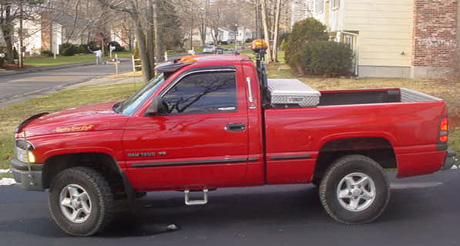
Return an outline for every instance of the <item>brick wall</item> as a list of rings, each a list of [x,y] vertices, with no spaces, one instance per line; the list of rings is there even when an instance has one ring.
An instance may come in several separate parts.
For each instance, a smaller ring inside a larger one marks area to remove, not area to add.
[[[457,0],[415,0],[414,17],[414,48],[412,65],[415,66],[438,67],[448,67],[452,54],[456,47],[457,43],[456,39],[457,33]]]

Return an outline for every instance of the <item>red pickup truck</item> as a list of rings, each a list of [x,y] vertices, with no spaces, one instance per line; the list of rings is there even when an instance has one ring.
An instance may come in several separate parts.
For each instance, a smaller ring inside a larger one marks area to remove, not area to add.
[[[319,186],[320,200],[328,214],[337,221],[348,224],[358,224],[373,221],[381,215],[389,201],[389,184],[384,169],[397,169],[398,178],[428,174],[452,167],[455,153],[447,149],[448,133],[447,110],[443,100],[418,92],[400,88],[331,91],[316,91],[308,87],[303,88],[296,80],[285,80],[286,89],[271,86],[271,81],[266,79],[263,62],[263,50],[257,51],[257,66],[248,56],[232,55],[190,57],[159,66],[157,76],[129,99],[122,102],[113,102],[68,109],[60,112],[38,114],[21,123],[16,130],[15,137],[16,158],[11,161],[14,178],[24,190],[49,190],[49,204],[52,217],[60,228],[71,235],[88,236],[103,230],[114,215],[115,202],[122,199],[133,201],[146,192],[171,190],[184,191],[186,205],[206,204],[209,192],[218,188],[313,183]],[[192,191],[203,193],[199,200],[189,197]],[[279,86],[283,81],[272,82]]]

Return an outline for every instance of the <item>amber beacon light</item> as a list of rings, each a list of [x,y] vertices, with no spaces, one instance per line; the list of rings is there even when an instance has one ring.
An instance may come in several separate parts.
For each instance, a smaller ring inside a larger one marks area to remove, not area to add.
[[[257,39],[252,42],[252,49],[253,51],[266,50],[268,47],[267,43],[263,40],[261,39]]]

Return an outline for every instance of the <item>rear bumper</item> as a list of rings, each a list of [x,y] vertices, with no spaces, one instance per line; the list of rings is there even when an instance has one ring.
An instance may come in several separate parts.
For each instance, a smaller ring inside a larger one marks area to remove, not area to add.
[[[24,190],[35,191],[43,191],[44,189],[42,178],[43,164],[30,164],[22,162],[16,159],[11,159],[11,168],[13,176],[19,187]]]
[[[455,151],[451,150],[447,150],[446,158],[443,166],[441,170],[448,170],[452,168],[455,163],[455,157],[457,153]]]

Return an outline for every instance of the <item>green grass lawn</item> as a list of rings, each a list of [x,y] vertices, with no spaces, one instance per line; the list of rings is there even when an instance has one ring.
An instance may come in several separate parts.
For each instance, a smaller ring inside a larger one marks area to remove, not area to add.
[[[95,62],[95,54],[83,54],[85,55],[65,56],[59,56],[55,59],[52,57],[29,57],[24,60],[24,64],[27,66],[41,67],[52,66],[62,65],[75,64],[82,63]],[[131,58],[131,52],[116,52],[113,54],[118,54],[118,58]],[[102,60],[106,60],[110,57],[106,56]]]
[[[9,160],[13,154],[13,130],[20,122],[31,115],[43,112],[52,112],[72,107],[93,103],[127,99],[126,98],[142,86],[142,82],[135,84],[116,84],[96,85],[67,89],[19,103],[0,108],[0,168],[8,168],[9,164]],[[337,89],[351,89],[375,87],[375,88],[390,87],[404,87],[428,93],[445,99],[449,107],[450,117],[459,119],[460,113],[460,102],[457,97],[460,93],[460,86],[446,83],[440,81],[429,79],[355,79],[333,78],[320,78],[300,77],[299,79],[305,82],[311,86],[320,90]],[[294,78],[294,76],[285,64],[282,63],[278,64],[270,64],[268,67],[269,76],[273,78]],[[460,122],[452,122],[450,134],[450,148],[460,152]],[[279,60],[283,61],[283,54],[280,54]]]

